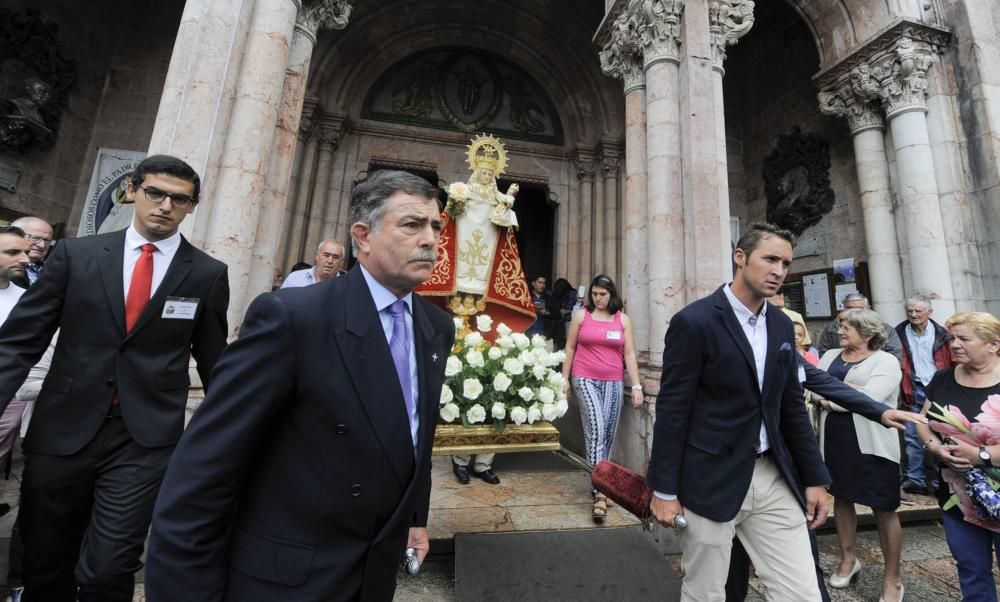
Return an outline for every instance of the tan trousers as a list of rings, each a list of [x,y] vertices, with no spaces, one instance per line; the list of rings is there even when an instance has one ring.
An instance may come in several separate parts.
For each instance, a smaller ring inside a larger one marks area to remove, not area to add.
[[[454,464],[467,467],[472,463],[474,472],[482,472],[491,468],[495,454],[488,454],[464,455],[458,455],[452,456]]]
[[[738,514],[732,521],[721,523],[705,518],[685,509],[688,527],[682,531],[682,566],[685,574],[682,589],[682,602],[724,602],[733,536],[738,536],[746,549],[761,582],[766,586],[768,600],[786,602],[814,602],[820,599],[804,513],[772,457],[768,456],[757,461],[749,490]]]

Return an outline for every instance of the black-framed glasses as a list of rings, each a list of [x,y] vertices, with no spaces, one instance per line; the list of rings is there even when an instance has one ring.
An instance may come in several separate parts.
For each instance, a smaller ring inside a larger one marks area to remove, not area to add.
[[[36,244],[44,246],[48,246],[53,243],[53,239],[34,235],[25,233],[24,237],[28,242],[32,244]]]
[[[162,203],[166,198],[170,198],[172,205],[177,208],[181,209],[185,209],[191,206],[197,202],[194,198],[188,195],[175,193],[169,193],[154,187],[149,187],[139,186],[143,191],[148,200],[156,204]]]

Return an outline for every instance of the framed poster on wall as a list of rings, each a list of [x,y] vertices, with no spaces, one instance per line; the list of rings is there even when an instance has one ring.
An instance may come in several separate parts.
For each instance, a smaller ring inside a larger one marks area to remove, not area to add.
[[[832,269],[821,269],[793,274],[788,276],[782,289],[786,294],[786,306],[800,312],[807,319],[830,319],[836,314],[833,285],[834,277]]]

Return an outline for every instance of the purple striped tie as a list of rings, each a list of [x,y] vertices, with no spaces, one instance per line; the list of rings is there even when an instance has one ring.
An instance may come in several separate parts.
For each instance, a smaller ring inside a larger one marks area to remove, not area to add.
[[[412,392],[409,357],[410,343],[410,338],[405,319],[407,308],[405,300],[399,299],[389,306],[388,310],[393,320],[393,326],[390,347],[392,357],[397,373],[406,406],[408,422],[411,426],[411,436],[413,422],[416,412]],[[417,442],[414,440],[414,448]]]

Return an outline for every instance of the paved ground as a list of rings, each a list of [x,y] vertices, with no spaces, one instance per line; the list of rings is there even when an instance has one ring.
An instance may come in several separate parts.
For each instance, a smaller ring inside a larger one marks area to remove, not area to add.
[[[554,456],[537,455],[521,457],[498,457],[496,465],[502,481],[501,485],[492,486],[475,479],[467,486],[459,485],[453,477],[446,457],[436,459],[430,528],[437,554],[426,563],[419,576],[400,575],[395,600],[421,602],[455,600],[455,573],[451,542],[454,534],[465,532],[524,531],[595,528],[589,517],[588,477],[582,469]],[[923,601],[960,601],[955,568],[939,524],[931,519],[938,515],[929,498],[917,498],[918,505],[901,507],[904,528],[903,573],[907,599]],[[866,528],[859,536],[861,558],[865,567],[849,589],[832,592],[834,602],[874,601],[878,599],[882,570],[876,530]],[[16,508],[21,462],[19,455],[15,459],[11,480],[0,479],[0,500]],[[827,532],[820,536],[823,567],[829,572],[837,562],[838,550],[835,533]],[[0,581],[6,574],[8,537],[13,520],[14,511],[0,519]],[[616,507],[611,509],[606,525],[610,527],[636,524],[634,519]],[[765,600],[759,584],[753,583],[749,601],[755,602]],[[667,555],[664,561],[677,569],[680,557]],[[144,601],[140,577],[136,600]]]

